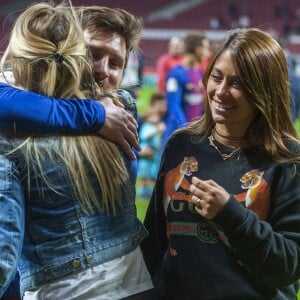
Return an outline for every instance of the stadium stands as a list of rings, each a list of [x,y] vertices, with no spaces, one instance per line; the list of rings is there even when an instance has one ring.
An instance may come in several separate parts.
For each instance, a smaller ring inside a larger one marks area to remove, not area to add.
[[[294,54],[300,55],[300,41],[290,40],[289,37],[291,33],[296,34],[300,34],[300,7],[299,0],[273,0],[268,2],[259,0],[187,0],[183,1],[159,0],[144,1],[130,0],[102,0],[101,2],[93,0],[73,0],[72,2],[75,6],[82,5],[102,5],[112,7],[121,7],[143,18],[146,30],[157,30],[153,33],[158,37],[149,37],[143,36],[140,46],[145,54],[146,60],[146,65],[153,67],[158,56],[167,49],[167,42],[170,37],[175,35],[175,31],[181,30],[183,32],[191,29],[212,30],[211,21],[217,19],[219,24],[214,23],[213,27],[219,25],[218,30],[227,30],[233,27],[240,26],[241,16],[244,17],[243,21],[250,21],[250,26],[259,28],[273,32],[278,37],[284,37],[286,47]],[[0,16],[1,28],[0,51],[5,48],[7,39],[6,37],[12,22],[12,18],[7,18],[8,13],[20,8],[21,6],[26,7],[31,1],[27,1],[0,0],[1,9]],[[176,11],[173,16],[165,18],[162,17],[154,19],[149,17],[158,12],[169,11],[177,4],[188,4],[193,2],[190,8],[182,11]],[[159,36],[163,32],[165,33],[164,37]],[[249,19],[245,18],[247,15]]]

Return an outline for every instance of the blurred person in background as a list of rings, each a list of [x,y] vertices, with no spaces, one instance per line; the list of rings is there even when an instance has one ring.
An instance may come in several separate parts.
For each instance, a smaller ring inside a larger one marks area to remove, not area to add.
[[[290,93],[290,107],[291,117],[295,127],[298,134],[300,134],[300,78],[296,71],[296,63],[295,59],[289,50],[285,47],[286,41],[283,39],[279,39],[279,41],[284,49],[286,57],[289,75]]]
[[[156,64],[157,84],[157,90],[162,93],[165,93],[166,77],[166,76],[170,70],[171,69],[175,66],[180,63],[183,56],[184,48],[184,43],[183,38],[182,38],[178,36],[174,36],[169,40],[168,47],[168,52],[161,55],[158,59]]]
[[[167,110],[167,106],[165,97],[163,94],[154,92],[151,96],[150,101],[150,105],[147,110],[142,113],[142,124],[139,131],[140,144],[141,150],[138,155],[138,176],[140,179],[139,185],[137,191],[137,196],[141,198],[149,200],[151,196],[155,179],[157,175],[159,167],[161,155],[161,143],[162,135],[166,127],[164,120]]]
[[[200,63],[206,60],[210,55],[210,41],[202,31],[193,31],[186,34],[184,41],[185,48],[183,57],[180,63],[169,71],[166,78],[166,96],[168,108],[168,113],[166,119],[167,128],[164,137],[163,145],[174,130],[189,122],[193,121],[200,118],[203,112],[203,103],[204,89],[202,83],[203,72],[199,68]]]
[[[284,51],[275,39],[261,30],[249,28],[230,31],[216,50],[202,80],[206,90],[205,109],[202,118],[175,132],[169,140],[162,157],[160,169],[144,222],[149,234],[142,244],[145,260],[161,299],[184,300],[196,299],[265,300],[295,300],[299,289],[300,267],[300,142],[290,117],[289,78],[288,69]]]
[[[292,121],[295,123],[298,117],[299,119],[300,115],[300,78],[296,75],[294,63],[292,55],[288,52],[286,52],[286,56],[288,67],[289,74],[290,90],[290,95],[291,115]]]

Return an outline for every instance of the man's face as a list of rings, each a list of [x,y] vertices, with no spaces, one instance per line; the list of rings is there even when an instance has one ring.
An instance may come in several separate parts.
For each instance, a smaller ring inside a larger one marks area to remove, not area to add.
[[[95,33],[88,30],[84,30],[84,37],[86,44],[91,52],[92,58],[94,76],[97,83],[105,90],[109,90],[113,88],[118,88],[121,82],[125,65],[126,55],[126,47],[125,40],[121,36],[116,33],[107,32],[99,31]]]

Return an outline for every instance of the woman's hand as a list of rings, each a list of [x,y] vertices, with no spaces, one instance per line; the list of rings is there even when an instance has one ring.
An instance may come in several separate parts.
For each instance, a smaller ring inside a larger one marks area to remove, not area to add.
[[[195,206],[195,210],[202,216],[205,218],[210,219],[214,218],[222,209],[228,201],[231,195],[222,187],[212,180],[201,180],[196,177],[192,177],[192,184],[190,187],[190,191],[192,195],[192,202]]]

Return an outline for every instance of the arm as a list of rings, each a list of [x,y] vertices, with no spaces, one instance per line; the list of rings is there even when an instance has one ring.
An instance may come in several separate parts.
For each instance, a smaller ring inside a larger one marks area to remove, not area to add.
[[[88,132],[92,132],[100,134],[101,136],[121,145],[126,154],[132,159],[136,158],[131,149],[132,146],[139,150],[139,147],[137,139],[136,122],[132,116],[122,108],[113,104],[110,98],[104,98],[102,104],[95,101],[79,99],[80,100],[60,99],[50,98],[34,93],[17,89],[6,84],[0,83],[0,127],[2,128],[41,133],[48,133],[53,132],[57,133],[80,134]]]
[[[0,159],[0,200],[1,204],[0,217],[0,299],[3,294],[13,279],[17,268],[17,264],[21,254],[24,233],[25,211],[23,190],[20,182],[18,172],[13,163],[1,154]]]
[[[187,120],[183,110],[183,96],[184,86],[185,84],[181,75],[178,68],[176,67],[170,71],[167,76],[166,87],[166,97],[168,109],[168,114],[176,118],[179,127],[187,122]]]
[[[168,245],[166,231],[166,218],[163,211],[162,194],[163,180],[158,180],[154,188],[144,221],[144,225],[149,233],[149,235],[146,239],[141,242],[141,247],[146,265],[151,277],[157,294],[159,295],[162,283],[162,267],[164,256],[166,252]],[[161,174],[159,172],[158,177],[159,178]]]
[[[132,97],[129,92],[119,89],[117,92],[120,100],[124,108],[117,106],[113,104],[110,98],[103,98],[101,102],[104,105],[106,113],[106,119],[104,124],[99,132],[100,135],[105,138],[120,145],[124,151],[130,159],[135,160],[136,158],[135,151],[133,151],[132,146],[138,151],[140,150],[137,128],[138,127],[137,120],[137,109],[135,100]]]
[[[60,99],[50,98],[31,92],[18,89],[2,83],[0,85],[0,127],[20,131],[26,131],[39,133],[60,132],[77,134],[84,133],[88,131],[95,132],[104,124],[105,118],[105,111],[103,106],[94,101],[82,100],[75,101],[68,99]]]
[[[167,233],[166,230],[167,226],[167,222],[163,206],[163,201],[164,179],[165,168],[168,164],[166,161],[166,152],[170,149],[167,145],[162,157],[160,169],[157,178],[150,202],[145,217],[144,224],[150,235],[141,243],[142,252],[143,250],[144,259],[155,286],[159,290],[162,281],[160,277],[161,275],[162,262],[168,247]]]
[[[221,212],[214,219],[225,231],[234,250],[235,255],[242,265],[247,274],[254,280],[266,287],[271,288],[279,288],[296,282],[300,276],[300,178],[299,171],[291,167],[282,167],[282,172],[276,174],[277,179],[272,184],[272,201],[270,214],[268,218],[268,222],[260,221],[255,213],[243,207],[232,196]]]

